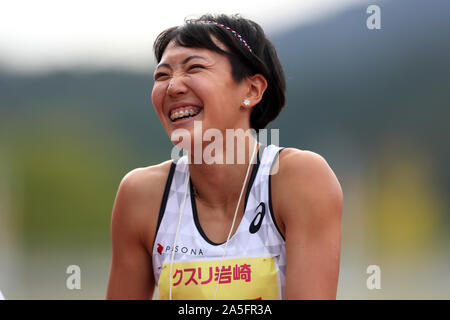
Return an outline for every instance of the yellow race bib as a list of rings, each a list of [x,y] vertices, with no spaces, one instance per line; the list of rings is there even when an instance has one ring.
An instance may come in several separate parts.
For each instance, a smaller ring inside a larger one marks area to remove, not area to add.
[[[213,299],[216,290],[217,282],[219,282],[219,286],[216,299],[227,300],[272,300],[279,299],[277,269],[273,257],[252,257],[248,258],[227,259],[223,261],[219,279],[220,260],[204,260],[186,261],[173,263],[172,276],[172,299],[185,300],[208,300]],[[164,264],[162,268],[158,284],[160,299],[169,299],[169,283],[170,264]]]

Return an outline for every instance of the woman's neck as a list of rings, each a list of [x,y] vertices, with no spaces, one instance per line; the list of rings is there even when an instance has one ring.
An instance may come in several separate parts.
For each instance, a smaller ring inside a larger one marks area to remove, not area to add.
[[[233,163],[225,163],[226,155],[226,151],[219,155],[219,159],[224,159],[223,164],[213,163],[209,164],[202,160],[202,163],[198,164],[191,161],[189,165],[189,170],[196,197],[202,204],[213,209],[222,209],[226,212],[232,212],[235,208],[240,195],[243,183],[246,176],[249,164],[250,164],[250,170],[245,183],[245,190],[247,189],[251,172],[256,161],[259,145],[255,139],[251,139],[250,142],[245,144],[245,157],[240,161],[236,161],[239,157],[233,156],[237,154],[237,146],[227,152],[234,152],[230,159],[234,159]],[[250,159],[253,154],[253,160]]]

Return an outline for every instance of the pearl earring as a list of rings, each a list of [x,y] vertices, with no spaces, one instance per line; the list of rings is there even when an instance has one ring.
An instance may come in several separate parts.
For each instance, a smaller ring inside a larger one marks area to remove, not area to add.
[[[248,99],[245,99],[243,102],[245,106],[249,106],[250,102]]]

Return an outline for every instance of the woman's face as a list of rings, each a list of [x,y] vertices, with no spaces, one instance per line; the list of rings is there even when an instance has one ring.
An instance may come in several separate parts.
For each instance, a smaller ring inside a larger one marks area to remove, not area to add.
[[[191,135],[192,141],[194,136],[194,121],[202,121],[202,131],[212,128],[218,129],[224,134],[227,128],[233,129],[240,128],[245,130],[249,129],[250,108],[240,108],[248,92],[248,86],[245,80],[238,83],[232,78],[231,65],[227,57],[207,49],[182,47],[170,42],[165,50],[160,62],[155,69],[154,78],[154,84],[152,92],[152,101],[160,120],[170,137],[175,129],[180,128],[187,129]],[[223,44],[217,43],[221,48],[225,50]],[[185,117],[190,114],[194,115],[183,119],[178,117]]]

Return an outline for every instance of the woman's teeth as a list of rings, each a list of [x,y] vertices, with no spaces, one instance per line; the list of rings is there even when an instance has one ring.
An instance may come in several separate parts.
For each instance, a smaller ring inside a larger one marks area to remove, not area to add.
[[[200,113],[202,109],[185,109],[187,110],[182,110],[175,112],[170,115],[170,119],[173,121],[175,121],[180,120],[180,119],[189,117],[194,116]]]

